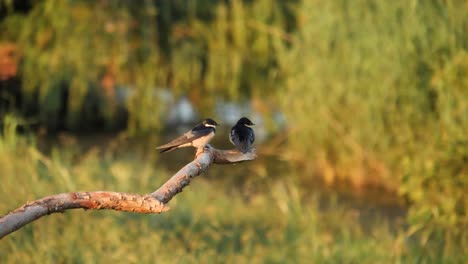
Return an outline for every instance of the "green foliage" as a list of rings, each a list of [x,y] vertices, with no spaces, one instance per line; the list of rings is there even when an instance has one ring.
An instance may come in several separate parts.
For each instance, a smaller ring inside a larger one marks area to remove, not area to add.
[[[288,117],[288,138],[281,155],[302,173],[299,178],[306,180],[316,174],[328,183],[345,182],[356,188],[379,186],[396,192],[411,204],[408,219],[410,226],[403,237],[421,243],[390,256],[383,248],[390,248],[394,235],[382,233],[379,242],[361,234],[344,233],[347,228],[357,228],[351,223],[334,224],[340,235],[332,243],[316,245],[306,240],[305,235],[321,241],[319,222],[306,225],[300,215],[275,221],[262,232],[245,215],[239,212],[236,218],[223,220],[219,226],[194,231],[186,238],[186,229],[173,239],[199,239],[200,247],[192,245],[177,252],[181,260],[192,261],[201,257],[215,262],[220,251],[233,262],[248,254],[259,257],[257,262],[283,262],[292,255],[309,256],[317,262],[332,261],[343,262],[343,258],[373,261],[378,253],[386,262],[441,261],[437,256],[466,255],[468,222],[466,189],[468,176],[468,68],[467,5],[463,0],[405,1],[278,1],[268,0],[246,1],[145,1],[144,5],[126,1],[35,1],[32,10],[26,14],[16,13],[9,4],[10,13],[0,22],[1,40],[14,42],[20,47],[22,58],[20,70],[25,95],[31,100],[39,99],[39,114],[43,121],[54,123],[60,114],[65,95],[69,98],[67,118],[68,127],[78,126],[82,115],[103,115],[108,121],[115,119],[117,107],[100,83],[103,76],[108,76],[132,93],[125,103],[129,112],[128,131],[133,134],[161,129],[160,120],[169,108],[160,101],[159,92],[167,87],[177,95],[186,95],[205,114],[212,114],[213,104],[221,97],[235,100],[250,99],[257,110],[269,118],[276,105]],[[57,149],[50,162],[37,162],[38,152],[21,142],[12,131],[14,120],[4,118],[5,133],[0,146],[4,160],[1,169],[12,177],[24,161],[26,179],[19,179],[19,184],[26,184],[32,179],[50,180],[50,172],[62,180],[55,186],[37,183],[47,191],[63,191],[63,187],[113,187],[112,183],[126,186],[134,180],[123,172],[118,179],[106,176],[113,167],[134,168],[125,160],[101,159],[95,153],[77,163],[59,160],[65,154]],[[197,222],[205,208],[194,199],[183,213],[174,217]],[[258,232],[275,233],[272,243],[253,238]],[[133,234],[147,233],[153,226],[149,224],[132,227]],[[238,246],[244,235],[256,242],[251,248]],[[221,234],[238,237],[217,248]],[[237,210],[242,212],[242,201],[223,199],[226,204],[237,203]],[[11,177],[2,192],[11,192],[15,182]],[[321,216],[305,208],[307,218],[315,219]],[[98,113],[90,106],[93,98],[99,102]],[[265,196],[262,206],[268,206],[275,198]],[[86,177],[89,173],[103,181],[92,182]],[[110,217],[107,224],[111,225],[124,220]],[[158,233],[150,238],[155,241],[163,241]],[[11,248],[23,247],[20,242],[9,244]],[[126,240],[130,234],[113,234]],[[80,261],[83,255],[69,252]],[[27,198],[19,195],[15,205]],[[263,212],[255,206],[248,211]],[[12,162],[7,157],[23,157]],[[78,184],[79,180],[90,181],[83,185]],[[308,245],[297,249],[290,245]],[[171,236],[173,229],[162,234]],[[84,178],[71,176],[82,173]],[[188,257],[187,252],[199,254]],[[271,219],[261,216],[264,222]]]
[[[11,149],[15,149],[18,143],[18,136],[16,132],[16,131],[18,124],[16,118],[10,115],[6,115],[3,119],[2,122],[3,127],[3,131],[1,131],[4,138],[4,140],[0,141],[0,149],[3,150]]]
[[[155,88],[157,84],[157,77],[161,70],[153,64],[159,57],[154,34],[146,32],[142,27],[136,29],[131,27],[133,16],[139,16],[144,22],[155,17],[149,10],[133,13],[124,4],[115,2],[107,4],[76,1],[42,1],[35,4],[26,16],[14,15],[7,17],[2,26],[9,29],[3,38],[17,43],[21,48],[22,57],[21,69],[24,93],[30,102],[36,100],[38,95],[41,119],[47,123],[64,110],[68,111],[67,121],[69,127],[77,127],[87,96],[104,93],[99,86],[100,79],[107,73],[118,83],[136,86],[137,94],[133,99],[138,104],[144,105],[146,110],[151,109],[159,111],[157,98],[153,98],[149,106],[145,98],[140,92]],[[131,113],[137,112],[132,119],[146,124],[138,129],[143,130],[148,127],[159,128],[155,123],[141,118],[139,109],[130,103],[128,108]],[[67,109],[60,108],[63,103],[67,103]],[[104,97],[99,104],[105,104]]]
[[[414,230],[405,231],[403,227],[394,224],[391,232],[387,222],[382,220],[374,224],[362,224],[359,211],[336,203],[334,199],[328,201],[330,210],[320,209],[322,202],[290,180],[269,181],[268,191],[254,193],[248,202],[239,195],[230,195],[222,192],[217,184],[203,181],[203,177],[196,180],[189,190],[178,196],[171,202],[172,210],[161,215],[139,215],[106,211],[68,211],[63,214],[54,214],[31,224],[1,240],[0,253],[2,260],[11,263],[46,262],[99,262],[111,260],[144,263],[155,262],[224,262],[273,263],[296,262],[300,263],[319,262],[335,263],[350,262],[368,263],[383,262],[432,262],[457,263],[467,256],[463,251],[453,254],[459,245],[450,245],[452,252],[431,251],[432,245],[417,246],[406,236]],[[0,206],[2,215],[24,203],[50,194],[79,190],[113,190],[144,193],[151,191],[169,177],[168,173],[157,168],[163,167],[151,156],[141,156],[128,153],[117,155],[112,147],[104,151],[94,147],[82,154],[76,142],[70,139],[63,138],[60,148],[54,147],[48,156],[44,155],[22,137],[16,135],[15,118],[7,118],[4,134],[0,139],[0,172],[2,176],[0,195],[7,198]]]
[[[462,33],[468,24],[464,1],[412,1],[410,5],[405,1],[361,1],[358,6],[344,1],[306,1],[300,10],[301,28],[291,52],[284,56],[281,64],[287,78],[285,89],[281,92],[283,109],[294,126],[289,137],[289,148],[295,157],[313,157],[314,161],[307,165],[318,168],[323,177],[332,182],[338,178],[353,183],[357,187],[377,181],[391,189],[397,188],[400,194],[408,199],[412,205],[409,216],[413,231],[421,229],[423,245],[430,239],[441,242],[441,247],[450,248],[450,243],[461,243],[462,247],[468,247],[465,231],[468,224],[466,186],[468,175],[467,157],[468,149],[468,71],[467,35]]]
[[[0,27],[5,31],[0,40],[13,42],[21,47],[22,60],[20,69],[25,93],[31,105],[38,97],[41,120],[53,126],[61,111],[67,111],[67,127],[74,128],[79,125],[84,111],[94,111],[85,102],[98,96],[101,112],[95,113],[111,121],[115,116],[107,114],[114,108],[107,100],[115,100],[114,95],[103,87],[102,78],[107,77],[130,92],[132,96],[126,101],[129,114],[129,131],[134,133],[160,129],[160,119],[168,109],[161,105],[161,98],[154,96],[162,89],[171,89],[176,95],[187,94],[199,109],[206,113],[210,112],[216,100],[223,97],[237,99],[258,95],[271,94],[271,90],[281,87],[276,76],[276,54],[275,36],[270,33],[271,28],[294,28],[294,16],[289,5],[270,0],[216,2],[196,1],[192,4],[176,1],[146,1],[143,6],[127,1],[96,2],[51,0],[35,2],[32,9],[26,14],[12,12],[0,23]]]
[[[463,259],[460,255],[438,255],[427,253],[407,242],[399,226],[397,232],[390,231],[388,223],[383,220],[364,229],[360,221],[359,211],[336,204],[330,199],[330,210],[322,210],[317,196],[309,194],[290,180],[281,180],[270,183],[270,191],[256,193],[248,202],[238,195],[227,195],[215,184],[204,181],[202,177],[189,186],[189,190],[177,196],[171,203],[172,210],[160,215],[140,215],[108,211],[93,211],[73,210],[45,217],[0,240],[0,254],[3,261],[9,263],[56,262],[81,263],[113,261],[131,263],[197,263],[201,262],[272,263],[294,262],[299,263],[334,263],[353,262],[366,263],[413,262],[454,261]],[[51,194],[79,190],[109,190],[144,193],[149,193],[169,177],[168,173],[160,170],[161,164],[155,165],[153,157],[140,157],[128,154],[120,155],[94,148],[80,155],[75,142],[66,140],[60,148],[54,148],[49,157],[41,153],[32,145],[24,143],[8,149],[0,148],[0,173],[2,177],[0,196],[9,198],[0,204],[1,215],[27,202]],[[0,145],[11,144],[6,137],[0,137]]]

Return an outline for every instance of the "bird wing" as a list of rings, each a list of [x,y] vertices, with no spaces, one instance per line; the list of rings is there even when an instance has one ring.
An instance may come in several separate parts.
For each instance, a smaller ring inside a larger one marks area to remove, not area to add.
[[[208,131],[204,130],[190,130],[179,137],[163,145],[157,147],[156,149],[163,149],[175,147],[189,143],[207,134],[206,132]]]
[[[254,129],[248,128],[244,131],[246,135],[246,138],[243,138],[242,142],[241,140],[241,149],[244,153],[248,151],[253,143],[255,139],[255,136],[253,130]]]
[[[230,142],[235,145],[234,139],[234,135],[235,135],[234,129],[231,129],[229,137]]]
[[[250,144],[252,145],[254,143],[255,139],[255,134],[253,130],[254,129],[250,129],[251,136],[250,137]]]

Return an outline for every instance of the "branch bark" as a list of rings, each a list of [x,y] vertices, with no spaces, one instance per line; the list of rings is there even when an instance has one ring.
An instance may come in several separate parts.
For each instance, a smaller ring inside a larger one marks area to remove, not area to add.
[[[195,160],[185,166],[180,170],[158,189],[149,195],[164,203],[168,203],[177,193],[181,192],[183,188],[189,184],[192,179],[208,169],[208,168],[212,163],[221,164],[229,164],[238,163],[255,159],[256,155],[255,150],[245,153],[245,154],[237,150],[219,150],[207,145],[202,151],[197,151]]]
[[[182,168],[157,190],[150,194],[145,195],[114,192],[106,191],[65,193],[53,195],[28,203],[0,218],[0,239],[7,235],[36,220],[43,216],[71,209],[92,209],[96,210],[105,209],[110,209],[118,211],[141,213],[161,213],[170,209],[166,205],[175,195],[183,190],[183,188],[190,184],[192,179],[207,170],[212,163],[221,164],[230,164],[253,160],[257,157],[254,149],[246,153],[239,152],[238,150],[219,150],[208,145],[203,149],[198,149],[194,160]]]

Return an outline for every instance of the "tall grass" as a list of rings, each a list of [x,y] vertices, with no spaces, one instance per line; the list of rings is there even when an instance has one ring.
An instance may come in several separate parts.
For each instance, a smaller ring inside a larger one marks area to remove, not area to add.
[[[468,206],[465,187],[468,179],[468,63],[468,39],[464,31],[468,25],[466,4],[462,1],[334,1],[305,1],[300,10],[300,30],[292,52],[282,57],[283,70],[287,78],[286,87],[281,93],[282,105],[290,123],[294,124],[288,140],[292,158],[306,159],[302,165],[316,172],[328,182],[346,181],[358,188],[364,188],[370,185],[382,185],[386,188],[397,192],[411,203],[409,220],[415,230],[421,230],[424,234],[421,243],[425,245],[430,241],[438,241],[448,251],[452,244],[461,243],[461,248],[467,248],[466,234],[462,231],[468,227]]]
[[[317,196],[309,194],[307,190],[299,187],[290,177],[270,182],[268,190],[252,194],[248,201],[239,195],[226,194],[217,184],[203,180],[203,176],[194,181],[187,190],[171,201],[172,211],[159,215],[141,215],[109,211],[94,211],[72,210],[42,218],[0,240],[0,261],[7,263],[49,263],[53,262],[76,263],[98,263],[110,261],[129,263],[297,263],[338,263],[349,262],[368,263],[431,262],[438,260],[448,262],[462,259],[460,255],[441,255],[426,251],[407,240],[402,226],[391,224],[385,218],[370,226],[363,226],[359,209],[344,207],[330,199],[330,210],[322,210]],[[0,212],[4,214],[28,201],[56,193],[81,190],[109,190],[148,193],[169,177],[169,173],[159,168],[163,165],[156,163],[154,158],[136,155],[113,153],[92,148],[85,153],[79,153],[77,144],[72,142],[52,149],[49,156],[39,152],[33,143],[29,143],[22,137],[14,137],[6,130],[0,139],[0,172],[2,176]]]

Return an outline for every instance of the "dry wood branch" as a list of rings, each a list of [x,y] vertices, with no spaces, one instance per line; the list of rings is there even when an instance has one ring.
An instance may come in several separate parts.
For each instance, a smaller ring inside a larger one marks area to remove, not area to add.
[[[43,216],[59,212],[63,212],[68,209],[111,209],[121,211],[141,213],[160,213],[170,209],[153,197],[134,194],[98,191],[99,192],[80,192],[66,193],[49,196],[26,204],[5,216],[0,219],[0,238]]]
[[[25,225],[38,219],[43,216],[71,209],[110,209],[120,211],[140,213],[161,213],[170,209],[165,204],[169,202],[177,193],[181,192],[184,187],[188,185],[193,178],[199,175],[207,169],[212,163],[225,164],[237,163],[252,160],[256,158],[255,149],[245,154],[235,150],[218,150],[208,145],[203,149],[197,151],[195,160],[185,166],[180,170],[156,191],[148,195],[131,194],[123,193],[102,191],[90,192],[76,192],[53,195],[28,203],[0,218],[0,239],[9,234],[19,229]]]
[[[214,163],[219,164],[227,164],[238,163],[255,159],[257,155],[256,156],[256,151],[257,150],[253,149],[246,153],[243,153],[236,149],[234,150],[224,150],[212,149],[212,154],[214,159]]]
[[[181,192],[183,188],[189,184],[193,177],[197,176],[206,170],[212,163],[223,164],[229,164],[238,163],[255,159],[256,155],[254,149],[246,153],[245,154],[237,150],[220,150],[213,148],[209,145],[202,150],[197,151],[195,160],[188,164],[180,170],[156,191],[151,194],[151,196],[164,203],[169,202],[177,193]]]

